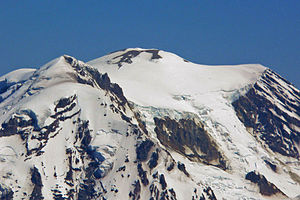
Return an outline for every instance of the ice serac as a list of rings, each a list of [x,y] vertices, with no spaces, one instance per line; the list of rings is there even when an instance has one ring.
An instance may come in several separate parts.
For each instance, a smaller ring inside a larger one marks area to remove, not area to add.
[[[70,56],[65,55],[51,61],[38,69],[23,69],[12,72],[0,78],[0,199],[148,199],[176,200],[187,199],[282,199],[295,198],[300,194],[299,127],[300,119],[299,90],[274,72],[260,65],[214,66],[194,64],[174,54],[156,49],[131,48],[114,52],[86,64]]]

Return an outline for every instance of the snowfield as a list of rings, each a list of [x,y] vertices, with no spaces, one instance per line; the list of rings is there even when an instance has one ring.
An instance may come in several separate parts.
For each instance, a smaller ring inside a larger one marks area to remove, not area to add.
[[[0,199],[171,199],[292,199],[300,196],[300,163],[299,159],[300,143],[300,93],[298,89],[271,70],[259,64],[228,66],[209,66],[192,63],[174,54],[160,50],[152,49],[131,48],[115,52],[86,63],[65,55],[53,60],[38,69],[21,69],[0,77]]]
[[[122,87],[127,98],[136,103],[143,106],[149,106],[180,109],[185,110],[186,104],[173,98],[180,96],[191,98],[196,97],[199,102],[205,104],[209,102],[220,93],[226,94],[242,90],[246,87],[256,82],[266,68],[260,65],[215,66],[209,66],[196,64],[189,62],[178,56],[169,52],[159,51],[160,59],[151,59],[151,54],[146,52],[141,53],[132,59],[132,63],[122,63],[121,68],[116,64],[110,64],[119,61],[114,58],[125,53],[121,51],[87,62],[91,65],[103,72],[108,73],[113,82],[118,83]],[[127,52],[136,49],[126,49]]]

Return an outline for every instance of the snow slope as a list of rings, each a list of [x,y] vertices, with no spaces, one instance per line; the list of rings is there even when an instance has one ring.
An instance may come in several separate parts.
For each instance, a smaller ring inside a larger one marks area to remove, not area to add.
[[[114,63],[121,59],[124,53],[132,51],[144,51],[138,48],[136,49],[128,49],[110,54],[106,56],[93,60],[87,63],[103,71],[108,73],[113,82],[117,82],[122,86],[127,98],[132,101],[144,106],[149,106],[179,109],[189,105],[184,105],[175,98],[181,98],[181,96],[191,97],[198,96],[201,101],[205,104],[210,101],[210,98],[215,96],[219,93],[229,93],[244,89],[249,85],[257,81],[257,80],[266,68],[260,65],[217,66],[209,66],[196,64],[189,62],[178,56],[169,52],[159,51],[159,55],[163,58],[151,59],[151,53],[143,52],[135,57],[131,58],[132,63],[123,62],[121,67]]]
[[[300,94],[299,90],[272,71],[260,65],[214,66],[199,65],[187,61],[174,54],[154,49],[133,48],[115,52],[91,61],[87,64],[68,56],[62,56],[49,62],[37,70],[29,69],[17,70],[0,78],[0,199],[169,199],[284,199],[293,198],[300,194],[299,130],[300,118]]]
[[[19,69],[11,72],[1,77],[0,76],[0,81],[8,80],[6,81],[8,82],[20,82],[28,79],[36,70],[37,69],[26,68],[22,68],[24,69]]]
[[[197,195],[210,196],[210,189],[202,185],[198,185],[178,169],[174,167],[176,163],[169,154],[149,139],[139,124],[141,123],[129,106],[126,99],[123,95],[122,90],[117,84],[111,83],[108,76],[69,56],[62,56],[43,66],[32,74],[27,80],[17,80],[13,85],[9,85],[1,94],[0,112],[2,113],[0,120],[2,125],[0,131],[0,197],[4,199],[138,199],[145,199],[162,195],[175,196],[175,190],[179,199],[187,195],[191,197]],[[167,177],[173,180],[174,184],[165,185],[161,188],[159,181],[166,170],[166,165],[173,163],[172,174]],[[151,171],[146,162],[154,152],[158,152]],[[17,71],[6,77],[21,77]],[[193,192],[196,187],[198,192]],[[148,173],[157,174],[152,176]],[[150,184],[152,189],[147,188]],[[21,82],[23,83],[15,88]],[[176,183],[181,180],[180,184]]]

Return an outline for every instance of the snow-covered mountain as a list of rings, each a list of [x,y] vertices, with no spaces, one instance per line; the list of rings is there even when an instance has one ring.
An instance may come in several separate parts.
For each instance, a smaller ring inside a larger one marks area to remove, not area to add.
[[[176,55],[159,50],[134,48],[118,51],[86,63],[69,56],[62,56],[37,69],[21,69],[0,77],[0,199],[170,199],[279,199],[300,198],[300,93],[298,89],[270,69],[259,65],[213,66],[194,64]]]

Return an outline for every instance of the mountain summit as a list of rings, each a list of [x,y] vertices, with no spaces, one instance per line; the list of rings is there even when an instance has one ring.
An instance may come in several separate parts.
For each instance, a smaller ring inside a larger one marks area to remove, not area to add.
[[[300,91],[282,77],[266,67],[256,64],[229,66],[209,66],[192,63],[174,54],[156,49],[131,48],[114,52],[86,63],[66,55],[60,57],[37,69],[21,69],[0,77],[0,199],[152,199],[167,199],[172,200],[191,199],[287,199],[300,197]]]

